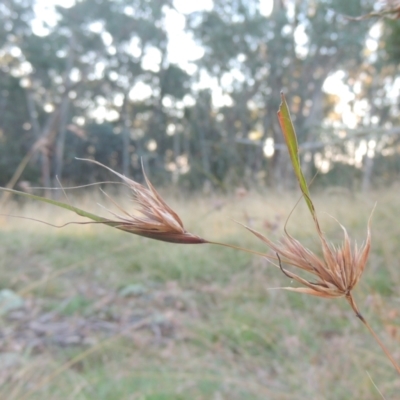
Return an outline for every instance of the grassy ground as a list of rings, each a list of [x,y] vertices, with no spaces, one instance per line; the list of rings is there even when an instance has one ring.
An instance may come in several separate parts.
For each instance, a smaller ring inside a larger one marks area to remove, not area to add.
[[[31,221],[3,218],[0,222],[0,289],[10,289],[22,296],[25,305],[0,317],[0,399],[91,399],[101,400],[138,399],[155,400],[190,399],[366,399],[396,399],[400,390],[400,379],[369,334],[353,314],[344,300],[325,300],[273,289],[292,284],[281,272],[262,258],[221,247],[206,245],[175,245],[152,241],[96,225],[73,226],[57,229]],[[359,307],[396,359],[400,361],[400,235],[398,189],[368,196],[333,191],[316,195],[315,201],[326,235],[339,244],[342,231],[328,213],[338,219],[360,243],[365,239],[367,220],[374,204],[378,200],[372,224],[372,252],[368,266],[355,294]],[[188,230],[212,240],[221,241],[260,251],[267,251],[262,242],[232,220],[249,224],[270,237],[280,237],[285,221],[296,201],[297,194],[279,195],[254,193],[243,198],[173,198],[170,202],[181,216]],[[34,204],[13,204],[6,212],[56,223],[80,219],[49,206]],[[288,231],[318,253],[318,242],[305,207],[299,206],[289,220]],[[84,200],[75,200],[75,204],[90,211],[99,211],[88,195]]]

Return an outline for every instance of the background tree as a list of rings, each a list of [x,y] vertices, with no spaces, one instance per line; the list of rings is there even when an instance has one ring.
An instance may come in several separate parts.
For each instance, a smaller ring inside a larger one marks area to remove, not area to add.
[[[104,172],[96,172],[75,161],[75,156],[95,158],[130,176],[141,178],[141,160],[157,183],[180,184],[192,189],[201,188],[208,181],[212,186],[225,190],[238,185],[271,185],[279,189],[290,186],[292,181],[276,117],[281,89],[287,92],[299,139],[303,164],[311,177],[317,169],[322,172],[314,184],[344,183],[367,190],[384,173],[390,181],[397,176],[399,110],[397,37],[399,20],[357,18],[369,13],[374,5],[367,0],[332,0],[321,2],[276,1],[270,14],[263,14],[258,0],[215,0],[211,9],[179,16],[186,21],[185,34],[193,38],[204,54],[189,68],[182,53],[182,60],[171,58],[171,34],[167,19],[180,14],[173,1],[141,0],[82,0],[67,8],[56,6],[53,17],[39,30],[32,0],[8,0],[0,9],[0,70],[1,156],[0,184],[7,184],[26,153],[33,149],[37,152],[20,178],[47,186],[57,184],[57,178],[67,183],[92,181],[101,177]],[[342,88],[347,98],[329,91],[329,79]],[[33,147],[38,140],[42,146]]]

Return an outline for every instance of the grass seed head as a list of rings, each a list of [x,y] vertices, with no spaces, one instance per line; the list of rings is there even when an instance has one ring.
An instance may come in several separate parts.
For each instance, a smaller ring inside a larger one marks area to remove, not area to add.
[[[300,243],[300,242],[287,233],[280,242],[275,243],[252,229],[247,228],[270,247],[276,253],[281,270],[290,278],[304,286],[299,288],[285,287],[284,289],[326,298],[349,297],[351,291],[357,284],[365,268],[369,254],[371,244],[370,223],[368,223],[367,237],[365,243],[359,248],[356,243],[352,246],[346,229],[342,226],[344,237],[342,245],[338,247],[328,244],[320,228],[318,223],[316,223],[318,233],[322,248],[322,257],[319,257]],[[282,263],[302,270],[312,275],[313,279],[308,280],[297,274],[283,268]]]
[[[189,244],[205,243],[206,241],[200,237],[186,231],[180,218],[167,204],[157,192],[144,173],[147,188],[104,165],[94,160],[85,160],[99,165],[107,169],[122,179],[125,184],[131,189],[134,202],[139,206],[137,209],[138,213],[133,214],[125,210],[108,196],[115,206],[120,210],[121,214],[118,214],[109,210],[108,211],[118,219],[116,220],[105,219],[104,223],[113,226],[118,229],[135,234],[157,240],[174,243]]]

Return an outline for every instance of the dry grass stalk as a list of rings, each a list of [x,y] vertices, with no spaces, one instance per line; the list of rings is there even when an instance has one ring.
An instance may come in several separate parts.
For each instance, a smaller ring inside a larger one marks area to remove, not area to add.
[[[206,241],[200,237],[186,231],[180,218],[167,204],[157,192],[144,173],[147,188],[104,165],[96,161],[84,159],[88,161],[104,167],[122,179],[125,184],[131,189],[134,202],[139,205],[136,215],[125,210],[108,196],[115,206],[120,210],[122,214],[118,214],[109,210],[108,211],[118,219],[116,220],[105,219],[101,223],[107,224],[124,231],[157,240],[168,242],[186,244],[197,244],[206,243]]]
[[[320,258],[294,238],[285,230],[286,234],[280,242],[275,243],[256,231],[248,227],[246,228],[268,245],[277,255],[280,267],[283,273],[290,278],[306,287],[300,288],[285,287],[284,289],[297,292],[325,298],[347,297],[351,294],[351,290],[356,286],[365,268],[369,253],[371,244],[371,238],[369,224],[368,225],[367,238],[365,244],[359,248],[355,243],[353,250],[346,229],[342,226],[344,237],[343,244],[337,248],[327,242],[317,223],[317,229],[322,248],[323,258]],[[305,271],[315,277],[315,280],[308,280],[282,267],[282,262]]]
[[[346,230],[341,224],[344,234],[344,241],[341,247],[336,247],[328,243],[320,227],[316,211],[310,196],[309,188],[302,170],[296,133],[284,94],[281,92],[281,103],[277,115],[288,150],[294,172],[297,179],[305,201],[313,219],[322,247],[322,258],[318,257],[298,241],[289,235],[285,229],[286,236],[277,245],[257,232],[247,228],[267,244],[276,254],[280,268],[285,275],[303,285],[305,287],[295,288],[287,287],[283,289],[325,298],[345,297],[358,318],[363,322],[380,346],[399,374],[400,370],[399,366],[359,311],[351,292],[361,277],[366,265],[371,247],[370,218],[368,222],[368,232],[365,244],[359,248],[355,244],[353,250]],[[315,280],[308,280],[290,271],[285,270],[282,266],[282,260],[287,264],[300,269],[313,276]]]
[[[352,249],[351,242],[345,227],[341,225],[344,235],[342,246],[336,247],[328,243],[320,227],[313,204],[313,216],[316,228],[321,244],[323,257],[320,258],[294,238],[285,230],[285,235],[280,242],[275,243],[250,227],[245,227],[269,246],[276,254],[280,269],[286,276],[304,286],[302,287],[283,287],[282,289],[324,298],[334,298],[345,297],[358,318],[362,321],[382,349],[397,371],[400,373],[400,367],[358,309],[351,292],[360,279],[365,268],[371,247],[370,218],[368,222],[367,237],[365,243],[359,247],[355,243]],[[313,276],[314,280],[308,280],[297,274],[283,268],[282,263],[298,268]],[[272,259],[271,255],[266,257]]]

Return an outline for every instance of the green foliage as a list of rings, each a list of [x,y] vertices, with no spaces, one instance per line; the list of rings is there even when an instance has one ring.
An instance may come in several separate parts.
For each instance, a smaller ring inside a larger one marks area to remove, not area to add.
[[[383,24],[383,32],[384,30],[383,41],[384,51],[386,52],[387,60],[388,61],[397,65],[400,61],[400,45],[399,41],[400,33],[400,23],[398,19],[396,20],[385,20]]]
[[[152,0],[82,0],[67,8],[56,6],[54,19],[39,36],[32,25],[35,13],[32,2],[10,0],[0,10],[0,89],[0,149],[1,155],[0,186],[7,183],[21,160],[38,138],[46,136],[47,141],[41,155],[34,156],[20,178],[39,186],[56,184],[56,175],[66,183],[85,183],[103,175],[92,169],[84,169],[74,161],[74,157],[92,157],[128,175],[140,176],[140,158],[151,172],[155,182],[168,185],[171,181],[193,189],[201,189],[205,183],[226,190],[233,186],[254,186],[264,182],[274,186],[292,186],[286,175],[286,158],[276,117],[281,89],[290,96],[290,109],[300,143],[326,141],[325,125],[341,126],[341,115],[332,119],[338,99],[330,97],[329,106],[324,107],[323,85],[328,76],[340,70],[344,73],[343,82],[356,97],[355,103],[366,98],[372,105],[359,123],[369,125],[373,119],[375,125],[398,124],[395,103],[388,94],[397,74],[395,69],[397,53],[398,21],[383,21],[380,47],[370,55],[365,43],[374,20],[352,21],[343,17],[362,15],[371,8],[373,2],[336,0],[320,2],[294,2],[292,7],[277,0],[270,16],[261,15],[258,1],[215,0],[211,9],[180,16],[171,3]],[[168,31],[172,16],[185,23],[185,31],[205,53],[197,59],[184,62],[171,57],[173,35]],[[266,140],[272,138],[277,147],[269,160],[264,156],[263,147]],[[355,157],[344,144],[334,148],[345,156]],[[389,162],[387,170],[392,180],[396,174]],[[327,142],[337,140],[337,128]],[[150,58],[155,64],[149,67]]]

